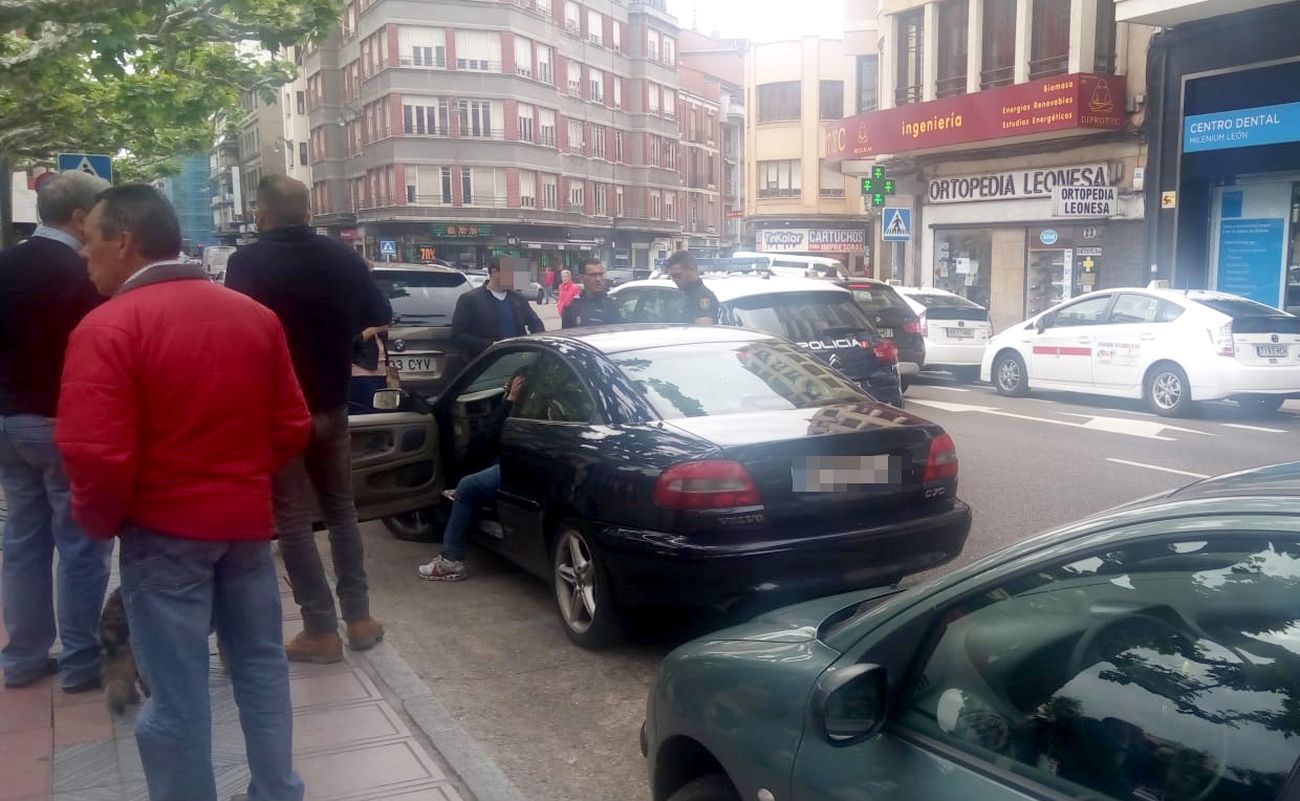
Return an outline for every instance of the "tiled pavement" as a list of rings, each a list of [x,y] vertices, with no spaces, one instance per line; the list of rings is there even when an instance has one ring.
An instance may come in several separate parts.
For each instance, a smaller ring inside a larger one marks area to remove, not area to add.
[[[461,794],[386,699],[359,661],[352,655],[338,665],[291,665],[291,683],[295,715],[294,748],[296,766],[307,787],[307,798],[316,801],[461,801]],[[133,713],[114,721],[99,694],[66,695],[53,680],[16,690],[0,688],[0,801],[146,801],[148,796],[133,734]],[[220,800],[247,789],[248,776],[237,712],[230,685],[213,647],[211,683],[214,759]],[[282,578],[286,639],[301,629],[298,611]],[[0,626],[0,646],[6,641]]]

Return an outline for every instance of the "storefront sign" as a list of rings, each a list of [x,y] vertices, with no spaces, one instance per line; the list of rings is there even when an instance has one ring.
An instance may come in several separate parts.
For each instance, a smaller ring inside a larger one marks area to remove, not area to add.
[[[780,228],[757,231],[757,251],[769,253],[864,253],[866,249],[866,229],[858,229]]]
[[[1088,74],[1069,74],[916,104],[856,115],[832,124],[826,130],[826,162],[835,162],[988,140],[1065,130],[1088,129],[1115,130],[1125,127],[1125,77]]]
[[[1283,261],[1285,220],[1281,218],[1269,219],[1225,219],[1220,222],[1217,271],[1215,289],[1243,296],[1270,306],[1276,306],[1280,302]]]
[[[437,257],[437,246],[433,244],[426,244],[422,243],[414,246],[413,250],[417,261],[423,263],[432,263]]]
[[[1050,197],[1058,186],[1077,186],[1104,187],[1110,184],[1107,167],[1103,164],[1004,171],[990,174],[936,178],[928,182],[927,201],[931,204]]]
[[[1184,120],[1184,137],[1183,150],[1187,153],[1267,145],[1300,141],[1300,102],[1189,116]]]
[[[1062,217],[1110,217],[1118,214],[1118,188],[1107,186],[1056,186],[1053,191],[1053,216]]]
[[[492,234],[492,225],[464,224],[438,224],[431,227],[433,236],[441,238],[466,239],[473,239],[490,238]]]

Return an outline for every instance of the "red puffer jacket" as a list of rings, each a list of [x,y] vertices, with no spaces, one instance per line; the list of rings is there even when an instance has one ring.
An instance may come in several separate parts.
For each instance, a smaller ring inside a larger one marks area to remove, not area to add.
[[[94,538],[112,538],[126,520],[157,532],[184,538],[223,541],[271,539],[273,532],[271,481],[273,473],[304,449],[310,432],[310,417],[289,356],[285,335],[275,314],[245,296],[209,282],[201,270],[184,264],[163,264],[133,278],[113,298],[84,318],[69,339],[55,434],[72,488],[74,516]]]

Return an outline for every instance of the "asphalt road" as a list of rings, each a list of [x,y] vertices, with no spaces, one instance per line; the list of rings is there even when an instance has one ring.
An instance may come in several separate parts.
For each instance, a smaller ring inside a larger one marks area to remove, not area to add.
[[[481,550],[470,552],[471,579],[450,585],[417,580],[415,566],[433,556],[437,547],[393,540],[378,523],[366,528],[374,612],[387,622],[390,641],[518,786],[532,801],[639,801],[650,796],[637,742],[647,689],[657,663],[673,644],[672,628],[687,621],[671,621],[636,644],[594,655],[572,646],[561,632],[548,587]],[[944,425],[956,440],[960,461],[960,494],[975,510],[975,525],[962,558],[938,573],[1040,531],[1126,501],[1182,485],[1200,476],[1300,458],[1300,405],[1289,403],[1279,415],[1251,419],[1229,404],[1205,408],[1196,419],[1169,421],[1144,413],[1140,404],[1059,396],[1004,399],[984,387],[958,386],[936,377],[908,391],[909,409]],[[554,306],[540,308],[552,326]],[[689,622],[698,630],[713,623],[696,619]]]

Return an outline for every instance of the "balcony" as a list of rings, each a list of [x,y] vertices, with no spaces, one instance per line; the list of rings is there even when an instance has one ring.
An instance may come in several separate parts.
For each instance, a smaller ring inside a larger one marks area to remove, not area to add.
[[[721,118],[743,122],[745,117],[745,107],[741,101],[729,95],[724,95],[722,99],[721,108]]]

